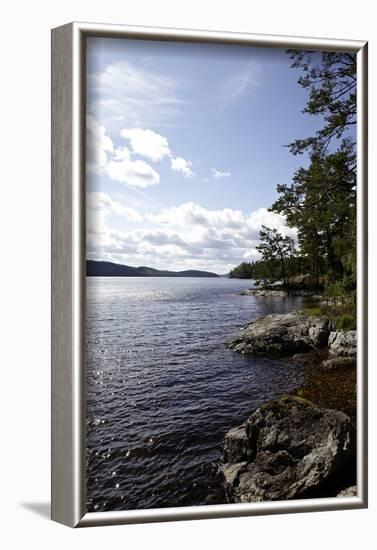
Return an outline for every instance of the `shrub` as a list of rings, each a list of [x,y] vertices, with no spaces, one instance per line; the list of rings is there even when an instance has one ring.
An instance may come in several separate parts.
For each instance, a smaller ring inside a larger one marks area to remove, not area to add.
[[[303,310],[303,313],[309,316],[317,316],[322,315],[323,312],[322,311],[320,307],[310,307]]]
[[[338,316],[335,321],[337,330],[352,330],[356,329],[356,320],[354,316],[346,314]]]

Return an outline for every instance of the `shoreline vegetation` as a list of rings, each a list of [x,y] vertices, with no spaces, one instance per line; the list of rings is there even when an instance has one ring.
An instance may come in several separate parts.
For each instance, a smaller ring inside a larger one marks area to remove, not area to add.
[[[230,272],[230,277],[257,280],[256,286],[240,294],[260,299],[284,299],[289,296],[301,296],[309,302],[303,310],[260,317],[242,329],[239,335],[228,343],[228,347],[237,353],[284,358],[288,370],[291,362],[301,363],[306,381],[291,395],[283,395],[264,404],[252,413],[244,423],[227,432],[224,439],[222,473],[225,492],[229,502],[248,502],[356,495],[356,277],[356,143],[354,130],[356,122],[356,57],[347,53],[320,53],[301,51],[289,51],[293,67],[302,71],[297,84],[308,91],[309,97],[303,113],[319,116],[323,126],[312,136],[291,142],[288,146],[292,154],[306,156],[306,165],[295,171],[291,183],[277,185],[278,199],[269,207],[271,211],[285,216],[288,227],[297,230],[297,240],[273,228],[262,226],[259,236],[260,244],[256,247],[261,257],[260,261],[242,263]]]

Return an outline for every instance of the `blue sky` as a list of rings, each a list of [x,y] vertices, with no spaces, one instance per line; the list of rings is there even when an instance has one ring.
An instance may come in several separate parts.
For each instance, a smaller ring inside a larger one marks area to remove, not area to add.
[[[89,38],[87,48],[87,252],[89,258],[109,260],[130,265],[147,265],[158,268],[179,269],[203,269],[224,273],[242,261],[257,259],[258,234],[262,223],[279,228],[283,233],[295,236],[295,229],[287,228],[282,217],[266,211],[276,197],[276,184],[290,182],[295,169],[306,162],[305,156],[294,157],[284,145],[296,138],[312,135],[321,125],[319,118],[302,114],[308,94],[297,83],[298,71],[290,67],[290,59],[284,50],[242,46]]]

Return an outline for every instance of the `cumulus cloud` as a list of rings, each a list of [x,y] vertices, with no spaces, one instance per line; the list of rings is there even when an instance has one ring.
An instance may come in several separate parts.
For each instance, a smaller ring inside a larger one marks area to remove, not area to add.
[[[165,208],[159,214],[149,216],[153,221],[168,225],[179,226],[202,226],[241,227],[245,220],[241,210],[224,209],[220,210],[210,210],[192,202],[186,202],[177,207]]]
[[[164,246],[171,245],[185,248],[186,243],[178,233],[170,231],[158,230],[151,230],[139,234],[142,240],[156,246]]]
[[[87,118],[87,127],[86,142],[87,146],[86,155],[86,167],[88,173],[97,174],[106,173],[113,180],[135,187],[146,187],[158,184],[160,180],[159,174],[148,164],[144,161],[139,159],[135,160],[131,158],[131,152],[129,148],[125,146],[117,147],[114,151],[114,146],[112,140],[106,133],[105,128],[96,121],[90,114]],[[131,131],[131,146],[134,152],[144,151],[145,155],[156,160],[162,153],[163,147],[163,140],[167,141],[161,136],[151,131],[144,132],[135,129]]]
[[[296,228],[291,228],[286,225],[286,221],[285,217],[277,213],[268,211],[268,209],[264,208],[260,208],[249,215],[247,219],[247,224],[251,231],[252,231],[259,236],[259,232],[263,224],[268,227],[275,228],[283,235],[291,237],[296,240],[297,238],[297,232]]]
[[[134,129],[123,129],[120,136],[128,140],[129,140],[132,151],[132,153],[143,156],[155,162],[161,161],[166,157],[170,157],[170,165],[172,170],[182,173],[186,179],[194,176],[192,169],[192,163],[182,157],[174,157],[171,150],[167,138],[149,129],[132,128]]]
[[[86,211],[87,233],[104,234],[108,233],[108,228],[106,222],[106,220],[110,214],[115,214],[127,222],[139,222],[143,221],[143,217],[136,209],[129,207],[123,205],[117,201],[114,201],[108,194],[101,192],[88,192],[86,196]]]
[[[87,129],[87,171],[94,174],[106,172],[111,179],[136,187],[146,187],[160,183],[160,177],[156,170],[143,160],[135,159],[135,155],[143,156],[155,162],[160,161],[165,157],[169,157],[172,170],[182,173],[185,178],[192,178],[194,174],[191,168],[192,163],[182,157],[173,157],[167,139],[163,136],[149,129],[145,130],[139,128],[123,129],[119,135],[129,141],[131,149],[126,146],[120,146],[115,149],[112,140],[106,134],[105,128],[96,122],[92,116],[88,116]]]
[[[248,214],[236,209],[211,210],[189,201],[176,207],[163,208],[156,214],[144,215],[142,226],[131,223],[125,232],[104,227],[102,236],[97,234],[89,235],[88,250],[92,257],[121,262],[131,265],[148,265],[159,268],[180,269],[196,268],[224,273],[243,261],[252,261],[260,258],[256,247],[259,242],[259,232],[263,224],[275,228],[285,235],[296,238],[296,230],[287,227],[283,216],[270,212],[265,207]],[[100,201],[106,208],[110,208],[107,198],[100,197]],[[111,205],[111,210],[116,212],[119,207]],[[136,213],[127,213],[129,218]]]
[[[113,200],[110,196],[105,193],[101,192],[87,192],[87,201],[86,203],[87,209],[96,210],[100,210],[104,211],[108,213],[112,212],[120,216],[123,216],[126,220],[131,221],[136,221],[138,222],[143,220],[142,216],[135,208],[127,207],[118,202]]]
[[[110,178],[116,181],[127,184],[133,187],[138,187],[143,188],[158,184],[160,181],[160,176],[152,167],[142,160],[130,160],[126,158],[120,161],[112,160],[107,165],[106,170]]]
[[[186,178],[191,178],[195,175],[194,174],[191,168],[192,164],[190,161],[188,161],[181,157],[174,157],[176,158],[171,158],[171,168],[176,171],[181,172],[184,176]]]
[[[106,133],[105,128],[96,121],[92,116],[88,115],[86,118],[86,168],[88,172],[99,175],[106,166],[108,157],[108,153],[112,153],[114,148],[112,140]]]
[[[123,129],[121,132],[121,137],[129,140],[133,152],[150,159],[155,162],[161,160],[165,157],[170,155],[170,151],[167,139],[163,136],[149,129],[132,128],[134,129]]]
[[[231,173],[229,172],[222,172],[214,168],[212,168],[212,176],[214,179],[218,179],[226,177],[230,177],[231,175]]]
[[[117,160],[130,160],[130,152],[129,148],[125,146],[120,146],[122,147],[117,147],[114,153],[114,159]]]

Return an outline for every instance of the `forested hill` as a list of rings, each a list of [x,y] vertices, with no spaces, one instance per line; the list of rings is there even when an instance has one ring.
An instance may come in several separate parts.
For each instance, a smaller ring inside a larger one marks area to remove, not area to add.
[[[187,270],[178,272],[165,270],[159,270],[144,266],[138,267],[132,267],[125,265],[118,264],[110,262],[102,261],[86,260],[86,276],[93,276],[124,277],[219,277],[219,275],[211,272],[195,270]]]

